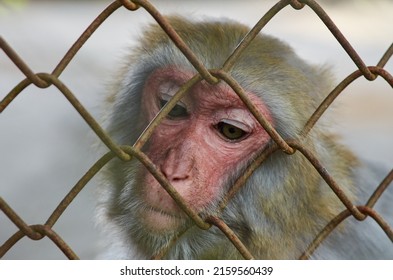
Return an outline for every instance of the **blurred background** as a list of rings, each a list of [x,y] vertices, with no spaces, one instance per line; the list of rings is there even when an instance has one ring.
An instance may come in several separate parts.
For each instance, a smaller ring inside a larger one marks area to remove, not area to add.
[[[43,224],[61,200],[81,177],[100,156],[91,145],[97,140],[82,119],[59,91],[53,86],[43,90],[31,85],[19,95],[0,115],[0,196],[29,224]],[[0,34],[35,72],[51,72],[78,37],[93,20],[112,1],[62,1],[0,0]],[[105,22],[82,48],[60,77],[95,118],[100,119],[100,104],[107,93],[106,88],[127,50],[143,32],[143,26],[152,19],[142,8],[132,13],[121,7]],[[343,140],[364,157],[393,167],[393,93],[391,88],[381,77],[372,83],[360,78],[346,89],[336,102],[340,104],[335,112],[337,123],[334,129],[343,134]],[[328,1],[318,1],[330,16],[367,65],[375,65],[393,41],[393,1],[384,0]],[[292,45],[301,57],[312,63],[330,65],[339,82],[357,68],[316,15],[307,7],[298,12],[287,6],[262,31],[278,37]],[[101,248],[98,233],[94,226],[94,191],[95,181],[90,182],[55,224],[54,229],[82,259],[94,259]],[[151,2],[164,14],[177,13],[193,17],[223,17],[235,19],[252,27],[276,1],[265,0],[231,1],[203,1],[159,0]],[[38,242],[23,238],[5,255],[5,259],[65,259],[64,255],[46,238]],[[0,50],[0,100],[25,77]],[[4,243],[18,229],[0,212],[0,244]],[[393,60],[385,68],[393,73]]]

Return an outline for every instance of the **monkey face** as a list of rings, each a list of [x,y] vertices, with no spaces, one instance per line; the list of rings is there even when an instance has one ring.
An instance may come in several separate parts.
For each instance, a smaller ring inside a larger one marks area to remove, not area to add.
[[[196,212],[203,213],[215,205],[224,192],[230,187],[227,183],[231,177],[240,175],[231,173],[245,163],[246,159],[250,159],[256,152],[261,150],[269,140],[269,136],[249,111],[233,90],[225,84],[209,85],[205,82],[200,82],[194,86],[172,110],[156,129],[145,148],[145,152],[168,180]],[[180,225],[186,217],[174,201],[147,170],[141,169],[139,177],[142,181],[137,184],[143,200],[146,204],[140,220],[149,228],[158,231],[172,230]],[[164,105],[193,74],[173,66],[169,66],[155,71],[148,77],[143,91],[141,117],[144,122],[150,122]],[[263,101],[250,91],[249,96],[263,114],[271,121],[270,115]]]

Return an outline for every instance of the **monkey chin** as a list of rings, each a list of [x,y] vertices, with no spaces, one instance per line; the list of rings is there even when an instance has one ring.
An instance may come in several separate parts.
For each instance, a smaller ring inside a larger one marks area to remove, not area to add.
[[[157,233],[172,232],[183,227],[186,221],[186,216],[178,214],[183,210],[179,209],[179,212],[174,213],[170,213],[163,210],[157,207],[151,207],[147,206],[143,211],[140,222],[144,224],[144,226],[148,229],[153,233]]]

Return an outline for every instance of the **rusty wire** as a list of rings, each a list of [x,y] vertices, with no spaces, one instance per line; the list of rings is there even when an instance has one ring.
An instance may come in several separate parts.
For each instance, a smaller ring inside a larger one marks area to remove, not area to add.
[[[180,37],[163,15],[148,0],[118,0],[110,4],[89,26],[76,41],[51,73],[35,73],[12,48],[4,39],[0,37],[0,47],[14,64],[26,77],[7,94],[0,103],[0,113],[4,111],[23,90],[32,84],[40,88],[46,88],[53,85],[63,94],[110,151],[98,160],[73,187],[56,208],[43,225],[27,225],[9,205],[0,197],[0,208],[8,218],[20,229],[0,247],[0,258],[4,256],[24,235],[33,240],[40,240],[45,237],[50,238],[68,259],[78,259],[77,255],[52,228],[63,213],[90,180],[109,162],[116,157],[126,161],[136,158],[144,165],[198,227],[205,230],[213,226],[220,229],[246,259],[254,259],[247,248],[218,215],[242,187],[251,175],[271,154],[281,150],[289,155],[296,152],[301,153],[314,167],[341,201],[346,209],[329,222],[299,258],[308,259],[314,251],[339,224],[351,215],[360,221],[369,216],[374,219],[393,243],[393,229],[373,208],[377,201],[393,180],[393,169],[382,181],[365,205],[354,205],[334,179],[311,151],[302,143],[302,139],[283,139],[279,134],[250,101],[242,88],[232,76],[228,73],[241,54],[272,18],[284,8],[290,6],[298,11],[307,6],[312,9],[347,53],[358,69],[346,77],[326,98],[309,119],[302,131],[302,137],[306,136],[315,124],[344,89],[362,75],[371,82],[379,76],[383,77],[388,84],[393,88],[393,76],[383,68],[393,55],[393,44],[389,47],[376,66],[366,66],[358,54],[319,4],[313,0],[282,0],[277,2],[256,24],[242,40],[220,69],[207,69]],[[82,105],[59,77],[85,43],[106,19],[121,7],[133,11],[143,8],[152,16],[199,73],[182,86],[174,96],[161,110],[140,136],[133,147],[117,145]],[[159,124],[188,90],[202,80],[214,84],[221,80],[233,89],[272,138],[271,142],[249,166],[230,189],[219,205],[217,215],[202,219],[185,201],[141,149]],[[163,258],[171,246],[177,241],[176,237],[151,258],[156,259]]]

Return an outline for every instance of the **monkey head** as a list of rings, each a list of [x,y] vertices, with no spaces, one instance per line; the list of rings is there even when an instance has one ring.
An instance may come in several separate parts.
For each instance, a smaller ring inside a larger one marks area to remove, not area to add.
[[[192,209],[203,217],[216,213],[218,204],[224,195],[244,170],[271,142],[271,138],[231,87],[222,81],[214,85],[202,80],[192,86],[156,128],[148,142],[141,148]],[[322,188],[323,182],[307,161],[300,155],[287,156],[281,151],[271,156],[254,172],[245,185],[229,203],[222,213],[222,218],[258,258],[295,258],[315,233],[340,207],[338,202],[328,188]],[[104,194],[101,198],[102,214],[107,228],[117,232],[117,237],[124,257],[148,258],[164,247],[169,247],[165,258],[242,258],[221,231],[214,227],[206,231],[198,229],[143,165],[136,160],[126,163],[116,160],[104,172]],[[275,38],[260,34],[244,51],[229,72],[243,88],[257,109],[273,126],[283,138],[290,139],[297,138],[306,122],[328,91],[330,78],[325,70],[307,64],[294,53],[290,47]],[[181,87],[197,73],[191,64],[158,25],[152,25],[144,33],[139,44],[127,58],[114,86],[110,101],[107,130],[120,145],[133,145],[143,130]],[[208,69],[220,69],[248,32],[248,28],[238,23],[226,20],[194,22],[178,17],[171,17],[170,22],[183,40]],[[328,153],[326,147],[333,145],[328,140],[314,143],[312,135],[324,135],[323,129],[315,128],[310,135],[309,146],[326,160],[328,166],[331,158],[347,152],[337,144],[336,151]],[[354,158],[342,158],[342,166]],[[343,183],[351,184],[343,175]]]

